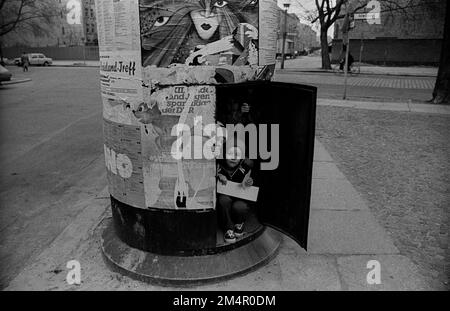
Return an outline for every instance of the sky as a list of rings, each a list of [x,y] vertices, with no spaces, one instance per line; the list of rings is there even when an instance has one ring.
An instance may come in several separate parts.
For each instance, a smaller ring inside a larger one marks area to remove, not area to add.
[[[315,4],[315,0],[290,0],[290,4],[291,3],[289,8],[288,13],[293,13],[297,15],[300,19],[301,23],[303,23],[311,26],[311,23],[306,20],[304,18],[306,14],[305,14],[308,10],[313,11],[314,11],[316,6]],[[318,23],[317,23],[313,25],[312,24],[312,29],[318,33],[319,34],[320,27]],[[329,36],[333,36],[334,31],[334,27],[330,27],[328,34]],[[278,6],[282,8],[283,8],[283,3],[287,0],[277,0],[278,2]]]

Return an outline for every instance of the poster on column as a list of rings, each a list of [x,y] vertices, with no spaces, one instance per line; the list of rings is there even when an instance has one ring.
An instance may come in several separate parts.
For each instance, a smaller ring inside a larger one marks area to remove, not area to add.
[[[215,111],[215,88],[211,86],[174,86],[162,89],[152,94],[148,104],[143,104],[136,115],[144,125],[141,129],[141,136],[145,199],[147,208],[180,209],[210,209],[215,207],[215,159],[212,153],[212,142],[215,142],[214,133],[203,130],[209,125],[215,127],[214,115]]]
[[[139,15],[138,0],[96,0],[96,9],[98,28],[100,63],[100,72],[101,90],[103,105],[104,118],[111,121],[123,124],[134,125],[138,124],[132,113],[143,100],[142,87],[142,74],[139,27]]]
[[[196,83],[226,83],[237,82],[254,79],[258,69],[259,32],[259,0],[160,0],[139,0],[142,63],[144,68],[144,74],[149,82],[156,81],[167,84]]]
[[[259,65],[262,66],[271,65],[275,65],[276,61],[276,51],[278,31],[278,16],[279,12],[278,5],[276,0],[260,0],[260,13],[259,17],[260,29],[261,36],[259,41],[260,45],[259,54]]]
[[[123,124],[134,125],[138,124],[136,119],[133,115],[133,112],[143,100],[142,79],[142,75],[140,63],[140,53],[135,51],[124,51],[120,52],[112,51],[102,52],[100,56],[100,81],[103,104],[103,117],[108,120]]]
[[[139,17],[139,13],[138,0],[96,0],[95,3],[99,45],[100,52],[105,51],[140,51]]]

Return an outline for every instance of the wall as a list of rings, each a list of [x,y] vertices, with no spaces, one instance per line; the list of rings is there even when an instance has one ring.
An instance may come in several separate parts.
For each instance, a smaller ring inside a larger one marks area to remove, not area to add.
[[[350,39],[358,39],[362,38],[366,39],[387,38],[410,39],[442,39],[445,19],[445,0],[421,0],[423,5],[415,7],[411,7],[405,10],[391,11],[382,2],[381,13],[381,24],[369,24],[364,20],[359,20],[355,21],[355,28],[350,31],[349,36]],[[334,39],[342,39],[342,26],[343,20],[341,19],[335,23],[335,32]],[[401,2],[406,0],[397,0]],[[358,12],[361,14],[364,10]]]
[[[363,40],[362,62],[366,63],[382,65],[395,65],[399,66],[422,65],[427,65],[438,66],[440,58],[442,39],[402,39],[376,38],[378,39]],[[342,46],[342,40],[336,38],[333,42],[332,54],[331,58],[333,63],[337,63],[341,54]],[[357,63],[359,59],[361,40],[350,39],[350,52]]]
[[[360,47],[362,38],[364,43],[364,48],[362,56],[362,62],[367,63],[386,65],[435,65],[439,64],[445,17],[445,0],[424,0],[415,2],[421,6],[409,7],[406,11],[389,11],[382,3],[381,24],[370,25],[364,20],[355,21],[355,28],[349,32],[350,44],[350,51],[356,61],[359,60]],[[339,20],[335,25],[335,35],[332,50],[332,62],[338,61],[342,48],[342,35],[341,26],[343,21]],[[407,0],[398,0],[401,3]]]
[[[15,47],[3,48],[3,56],[9,58],[9,59],[13,58],[20,57],[23,51],[30,53],[42,53],[49,57],[53,58],[55,60],[99,60],[98,46],[77,46],[75,47]],[[86,51],[83,53],[83,49]]]

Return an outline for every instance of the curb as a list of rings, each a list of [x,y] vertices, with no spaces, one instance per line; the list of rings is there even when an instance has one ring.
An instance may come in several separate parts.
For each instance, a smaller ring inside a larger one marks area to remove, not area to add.
[[[92,68],[97,68],[100,66],[98,65],[87,65],[81,64],[63,65],[53,64],[49,67],[70,67],[85,68],[83,67]]]
[[[411,74],[405,73],[401,74],[385,73],[363,72],[359,72],[361,73],[350,73],[349,76],[367,75],[380,76],[386,76],[407,77],[419,77],[436,78],[436,75],[418,74]],[[332,70],[311,70],[293,69],[295,68],[289,69],[283,69],[277,68],[275,73],[283,74],[290,73],[294,74],[295,73],[330,73],[337,74],[339,73]]]
[[[25,78],[27,79],[23,79],[7,81],[0,82],[0,85],[9,85],[22,83],[32,81],[32,79],[30,78]]]
[[[317,104],[320,106],[332,106],[346,108],[363,109],[370,110],[393,111],[401,112],[418,113],[426,113],[433,114],[450,115],[450,106],[446,105],[426,104],[420,104],[395,102],[379,102],[363,101],[341,100],[332,99],[318,98]]]

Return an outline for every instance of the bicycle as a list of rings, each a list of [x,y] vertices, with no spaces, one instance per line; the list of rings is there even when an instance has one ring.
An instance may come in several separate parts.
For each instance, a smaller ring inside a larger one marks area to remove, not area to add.
[[[354,63],[350,65],[350,70],[348,70],[348,74],[352,75],[356,75],[360,74],[360,66],[355,66]],[[332,68],[332,70],[335,75],[342,75],[346,72],[342,69],[341,71],[340,67],[340,64],[338,64]]]

